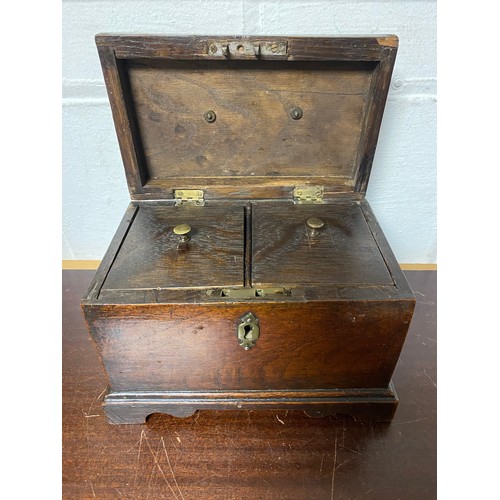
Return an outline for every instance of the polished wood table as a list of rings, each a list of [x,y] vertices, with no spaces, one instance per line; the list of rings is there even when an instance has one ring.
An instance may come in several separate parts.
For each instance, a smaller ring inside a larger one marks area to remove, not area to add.
[[[142,425],[109,425],[100,406],[106,387],[105,373],[89,337],[80,311],[79,302],[93,276],[93,271],[63,271],[63,498],[68,499],[104,498],[155,499],[167,498],[174,499],[384,499],[430,499],[436,497],[436,271],[409,271],[405,273],[417,297],[417,306],[410,330],[393,379],[400,399],[400,404],[392,424],[357,422],[346,415],[313,419],[298,411],[200,411],[186,419],[154,414]]]

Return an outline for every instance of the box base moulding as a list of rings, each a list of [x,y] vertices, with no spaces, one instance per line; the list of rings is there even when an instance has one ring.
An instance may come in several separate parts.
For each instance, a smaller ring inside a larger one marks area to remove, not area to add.
[[[321,417],[334,414],[346,414],[358,419],[368,418],[372,421],[388,422],[392,420],[399,402],[392,381],[388,388],[348,389],[298,391],[285,390],[281,391],[248,391],[200,392],[196,391],[176,392],[108,392],[104,399],[104,409],[109,422],[113,424],[127,424],[144,423],[149,415],[156,413],[164,413],[177,417],[189,417],[200,409],[217,410],[237,409],[266,410],[303,410],[309,417]]]

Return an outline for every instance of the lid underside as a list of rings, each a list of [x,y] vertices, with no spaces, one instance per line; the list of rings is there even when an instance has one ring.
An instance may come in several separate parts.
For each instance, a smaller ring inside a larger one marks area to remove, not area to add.
[[[279,38],[286,41],[286,59],[259,58],[239,60],[237,52],[229,57],[210,57],[210,40],[188,37],[173,39],[166,37],[126,37],[98,36],[98,45],[132,198],[171,198],[173,189],[208,187],[208,197],[263,197],[262,188],[283,187],[293,189],[295,185],[316,184],[324,186],[326,193],[365,191],[376,143],[394,60],[397,40],[373,38],[333,39]],[[261,43],[247,37],[244,43]]]
[[[352,178],[372,71],[365,63],[338,63],[262,62],[257,66],[250,61],[226,62],[169,62],[153,63],[143,60],[130,62],[127,67],[144,154],[150,179],[158,180],[184,176],[201,177],[251,176],[262,177],[295,176]],[[297,120],[291,114],[297,107],[303,115]],[[205,117],[206,112],[214,112],[215,121],[208,121]]]

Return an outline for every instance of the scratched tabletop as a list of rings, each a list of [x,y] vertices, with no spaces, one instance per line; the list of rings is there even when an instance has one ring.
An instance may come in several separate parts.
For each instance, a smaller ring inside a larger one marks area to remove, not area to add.
[[[393,378],[401,402],[392,424],[357,422],[346,416],[310,418],[300,411],[200,411],[186,419],[154,414],[142,425],[108,425],[101,406],[106,386],[105,373],[89,337],[80,311],[79,302],[92,278],[94,271],[63,271],[63,499],[109,498],[150,499],[366,499],[436,499],[436,271],[407,271],[406,275],[417,298],[417,306],[410,330]]]

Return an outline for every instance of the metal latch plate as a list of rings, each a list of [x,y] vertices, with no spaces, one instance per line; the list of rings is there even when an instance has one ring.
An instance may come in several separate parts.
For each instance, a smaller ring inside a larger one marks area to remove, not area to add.
[[[270,298],[271,297],[277,298],[285,296],[292,296],[292,289],[281,287],[268,287],[266,288],[234,288],[212,289],[208,290],[206,294],[213,297],[220,297],[230,299],[257,299],[266,297]]]
[[[291,295],[291,290],[280,287],[271,287],[267,288],[263,288],[259,289],[253,288],[225,289],[221,289],[221,297],[249,299],[254,298],[261,298],[272,295]]]
[[[243,40],[223,42],[215,41],[208,44],[208,55],[214,57],[242,59],[269,58],[286,58],[288,51],[288,45],[287,41],[272,41],[250,42]]]

